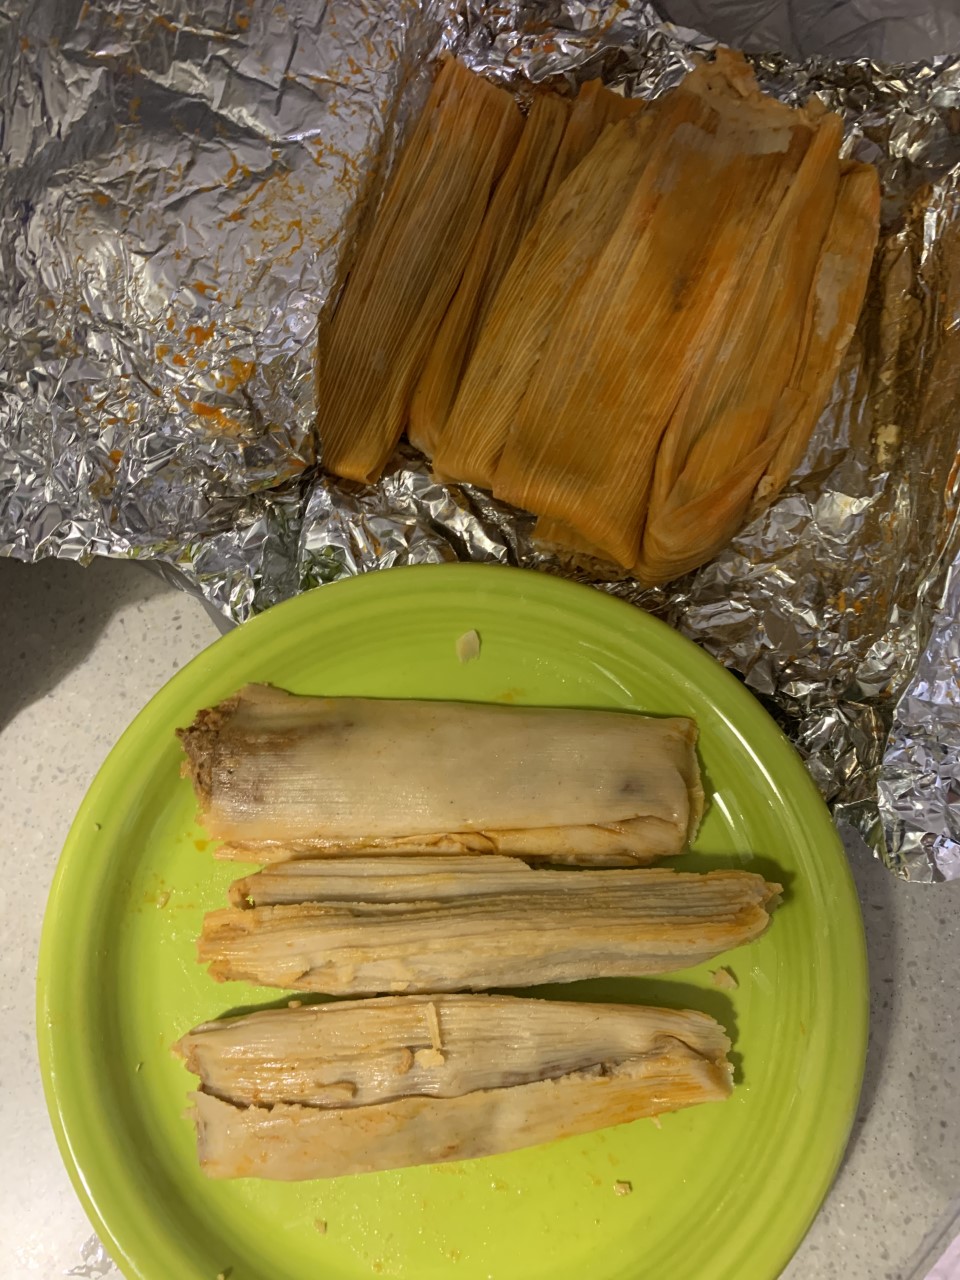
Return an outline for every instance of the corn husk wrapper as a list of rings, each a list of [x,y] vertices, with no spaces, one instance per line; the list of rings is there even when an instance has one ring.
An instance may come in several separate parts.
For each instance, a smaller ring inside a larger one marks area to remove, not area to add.
[[[879,232],[880,192],[877,170],[870,164],[845,163],[842,168],[837,199],[818,264],[792,377],[779,405],[769,434],[777,443],[766,469],[754,491],[748,517],[752,517],[773,501],[802,459],[812,431],[829,396],[839,366],[854,333],[867,288]]]
[[[445,428],[434,446],[433,465],[437,474],[490,488],[504,444],[543,346],[573,294],[615,228],[646,161],[651,139],[647,110],[608,128],[580,165],[573,170],[543,210],[519,248],[494,299]]]
[[[685,718],[657,719],[633,713],[455,703],[298,697],[267,686],[249,686],[218,707],[201,712],[192,727],[179,731],[207,830],[241,849],[236,856],[255,856],[256,845],[265,844],[267,861],[280,849],[318,852],[498,852],[583,861],[618,859],[639,862],[680,851],[696,830],[704,804],[695,750],[696,726]]]
[[[258,872],[234,882],[229,891],[231,904],[244,908],[275,905],[341,901],[386,902],[436,900],[497,892],[504,889],[545,886],[556,873],[534,870],[520,859],[497,856],[407,855],[403,857],[362,857],[291,860],[274,862]],[[579,875],[578,883],[586,887],[597,878],[611,873],[566,872],[566,876]]]
[[[572,105],[564,133],[550,172],[543,195],[544,202],[550,200],[563,181],[584,158],[596,143],[606,127],[643,109],[646,100],[639,98],[626,98],[607,89],[600,80],[590,80],[582,85]]]
[[[663,582],[705,562],[735,534],[747,516],[775,496],[805,448],[855,326],[877,235],[876,179],[868,165],[840,172],[841,121],[815,101],[796,110],[761,94],[743,57],[720,49],[715,62],[699,66],[676,88],[602,136],[564,180],[562,151],[547,187],[551,196],[522,244],[488,312],[445,429],[432,442],[437,474],[492,489],[496,497],[537,514],[539,539],[595,561],[616,563],[649,583]],[[600,98],[583,91],[580,122],[598,119]],[[616,191],[603,188],[621,164]]]
[[[435,85],[387,193],[362,244],[329,329],[322,330],[318,353],[317,423],[325,468],[335,474],[360,481],[378,477],[406,426],[410,400],[428,350],[459,281],[483,221],[494,185],[509,161],[521,132],[522,119],[510,93],[467,71],[459,61],[451,58],[442,63]]]
[[[411,442],[430,456],[449,415],[460,382],[493,297],[520,242],[540,208],[546,184],[567,125],[570,108],[565,100],[554,94],[541,94],[534,99],[516,150],[492,198],[462,278],[431,347],[411,402],[408,432]],[[617,98],[606,90],[602,97]]]
[[[718,1024],[702,1013],[628,1006],[433,994],[267,1011],[201,1025],[175,1046],[201,1084],[193,1096],[200,1165],[211,1178],[254,1177],[297,1180],[490,1155],[730,1095],[729,1041]]]
[[[651,483],[664,432],[700,369],[712,369],[710,352],[718,331],[742,332],[732,302],[741,289],[760,290],[749,269],[757,246],[781,211],[807,151],[822,132],[835,167],[840,123],[830,116],[836,132],[749,89],[721,63],[700,69],[644,113],[656,132],[653,151],[620,222],[547,341],[497,465],[492,487],[496,496],[566,524],[607,559],[630,568],[636,561],[645,524]],[[806,288],[794,305],[802,316]],[[822,202],[829,217],[830,192]]]
[[[670,422],[657,457],[655,479],[636,576],[647,583],[667,582],[711,558],[741,527],[749,509],[775,497],[805,449],[859,316],[877,236],[880,197],[875,169],[861,164],[842,177],[838,153],[842,129],[838,117],[825,117],[790,188],[740,280],[731,306],[736,322],[720,329]]]
[[[487,889],[455,878],[447,894],[433,898],[409,898],[402,885],[403,871],[388,864],[381,887],[372,894],[360,883],[355,900],[323,895],[324,864],[301,873],[310,880],[308,901],[296,904],[232,907],[207,914],[196,952],[214,979],[341,995],[490,989],[602,977],[653,974],[690,967],[758,937],[765,929],[781,888],[745,871],[717,871],[702,875],[661,870],[509,872]],[[242,901],[256,900],[260,887],[254,877],[240,882],[235,895]],[[398,893],[390,892],[393,875],[402,881]]]
[[[433,343],[412,399],[407,434],[414,445],[431,456],[447,421],[465,371],[493,299],[518,246],[543,204],[551,197],[565,177],[580,163],[608,125],[638,112],[645,101],[626,99],[604,87],[599,80],[585,83],[572,104],[555,93],[540,93],[532,101],[519,144],[495,191],[460,284]]]

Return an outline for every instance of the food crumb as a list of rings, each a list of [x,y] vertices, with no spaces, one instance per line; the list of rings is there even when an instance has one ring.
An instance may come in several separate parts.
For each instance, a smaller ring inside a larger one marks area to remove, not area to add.
[[[614,1193],[619,1196],[624,1196],[632,1193],[632,1185],[631,1181],[619,1180],[614,1183]]]
[[[291,1009],[296,1009],[301,1008],[303,1003],[302,1000],[297,999],[293,999],[287,1002],[287,1007]]]
[[[171,895],[169,890],[159,893],[156,900],[156,906],[160,909],[164,908],[168,903]]]
[[[138,1073],[142,1070],[143,1065],[143,1061],[138,1061],[135,1068],[135,1072]]]
[[[728,967],[724,966],[710,972],[714,985],[722,989],[733,990],[738,989],[739,985],[738,981],[732,971]]]
[[[650,1117],[653,1124],[658,1130],[662,1130],[662,1123],[659,1115],[654,1115]]]
[[[456,651],[458,659],[462,664],[466,663],[479,657],[481,644],[479,635],[476,630],[472,629],[459,636],[456,642]]]
[[[439,1067],[445,1064],[445,1056],[440,1050],[433,1048],[424,1048],[416,1051],[414,1058],[417,1065],[421,1067]]]
[[[96,831],[100,831],[102,829],[102,825],[100,822],[96,822],[93,824]]]
[[[327,1223],[325,1220],[317,1218],[314,1222],[314,1226],[319,1234],[324,1235],[327,1233]]]
[[[404,1047],[401,1051],[397,1070],[397,1074],[404,1075],[410,1071],[414,1063],[414,1055],[409,1047]]]

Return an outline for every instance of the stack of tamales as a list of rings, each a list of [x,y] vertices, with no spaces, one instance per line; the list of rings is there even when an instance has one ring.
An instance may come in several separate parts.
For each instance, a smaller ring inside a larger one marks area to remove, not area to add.
[[[179,732],[207,831],[225,841],[219,855],[265,864],[231,886],[229,907],[207,914],[197,952],[213,978],[329,995],[386,997],[268,1011],[197,1027],[177,1047],[200,1080],[194,1109],[201,1163],[209,1175],[298,1179],[490,1154],[729,1095],[728,1041],[719,1025],[702,1013],[459,994],[595,977],[655,974],[695,965],[761,935],[781,888],[741,870],[691,874],[647,866],[658,857],[678,854],[697,830],[703,805],[693,722],[622,712],[297,696],[270,687],[250,685]]]
[[[777,494],[799,461],[830,391],[862,305],[878,231],[879,189],[873,167],[840,159],[842,122],[816,101],[796,110],[762,94],[743,58],[723,49],[662,97],[639,108],[592,82],[571,105],[557,96],[537,95],[522,126],[510,96],[451,60],[441,67],[430,101],[349,276],[319,357],[318,424],[325,466],[335,474],[366,482],[378,477],[405,428],[444,479],[470,482],[540,516],[539,535],[549,542],[617,563],[648,583],[664,582],[706,561]],[[472,110],[487,126],[465,146],[465,122]]]

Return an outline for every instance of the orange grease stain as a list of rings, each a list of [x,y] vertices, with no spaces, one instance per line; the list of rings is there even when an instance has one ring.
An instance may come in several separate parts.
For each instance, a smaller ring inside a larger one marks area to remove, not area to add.
[[[190,403],[190,408],[201,418],[214,422],[221,431],[232,431],[238,433],[243,432],[243,424],[230,416],[221,408],[209,405],[199,401],[194,401]]]
[[[231,374],[218,373],[215,378],[218,388],[224,390],[229,394],[248,382],[253,374],[255,366],[252,361],[245,361],[233,356],[229,361]]]
[[[215,329],[215,325],[211,322],[210,326],[192,325],[187,326],[185,331],[188,339],[193,345],[199,346],[213,336]]]

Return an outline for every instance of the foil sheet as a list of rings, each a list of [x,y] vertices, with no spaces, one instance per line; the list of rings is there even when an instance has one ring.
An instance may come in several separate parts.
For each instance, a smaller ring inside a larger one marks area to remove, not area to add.
[[[673,10],[678,20],[749,26],[760,49],[768,30],[799,60],[759,53],[754,60],[764,88],[790,102],[818,92],[846,117],[846,151],[881,168],[885,227],[864,318],[802,467],[779,500],[711,564],[664,590],[644,591],[630,578],[605,579],[532,543],[532,521],[475,490],[437,485],[415,452],[403,447],[378,485],[361,488],[324,477],[314,450],[312,354],[318,311],[334,299],[363,208],[372,208],[428,83],[426,65],[442,49],[455,49],[476,69],[513,85],[549,81],[563,89],[598,74],[627,93],[652,96],[675,84],[712,41],[631,0],[552,0],[548,3],[418,0],[215,0],[196,7],[183,0],[36,0],[0,9],[0,554],[22,557],[115,555],[150,560],[237,622],[303,588],[398,564],[464,559],[510,562],[590,582],[661,615],[739,674],[784,725],[841,823],[858,829],[896,870],[914,879],[960,878],[960,624],[958,495],[960,263],[960,59],[930,54],[951,47],[951,13],[900,14],[927,59],[893,67],[868,57],[917,58],[884,0],[866,0],[840,22],[837,5],[757,5],[750,0]]]

